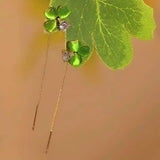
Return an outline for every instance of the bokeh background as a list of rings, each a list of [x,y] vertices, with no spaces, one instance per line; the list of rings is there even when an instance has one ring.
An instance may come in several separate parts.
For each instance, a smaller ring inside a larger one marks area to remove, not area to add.
[[[91,59],[84,67],[77,69],[70,67],[67,76],[64,89],[63,100],[61,104],[57,120],[54,138],[52,141],[48,155],[44,154],[50,126],[52,115],[60,86],[64,68],[64,64],[61,59],[61,51],[64,47],[64,34],[59,32],[52,35],[49,58],[42,101],[39,112],[38,122],[34,133],[31,129],[35,106],[37,102],[41,78],[48,35],[43,33],[44,11],[48,6],[49,0],[18,0],[10,1],[0,0],[0,44],[1,48],[0,67],[0,160],[83,160],[160,160],[160,74],[159,70],[160,62],[160,0],[148,0],[145,2],[154,8],[154,14],[157,25],[153,41],[144,41],[133,39],[134,53],[134,58],[131,64],[125,70],[117,71],[110,71],[100,60],[94,53]]]

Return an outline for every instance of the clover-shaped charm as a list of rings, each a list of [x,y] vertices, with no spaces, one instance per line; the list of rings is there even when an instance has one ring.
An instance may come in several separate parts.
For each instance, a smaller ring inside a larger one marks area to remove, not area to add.
[[[70,25],[67,21],[63,20],[68,17],[70,15],[71,11],[69,10],[68,9],[66,6],[58,6],[57,9],[55,7],[51,7],[45,12],[45,16],[47,19],[48,20],[44,23],[44,27],[46,31],[51,32],[58,30],[62,30],[64,33],[70,26]]]
[[[76,40],[74,41],[68,41],[67,44],[67,50],[63,51],[63,53],[62,57],[64,62],[68,62],[73,66],[75,67],[79,67],[81,64],[83,60],[83,58],[88,57],[90,53],[90,49],[89,46],[83,45],[82,45],[80,41]]]

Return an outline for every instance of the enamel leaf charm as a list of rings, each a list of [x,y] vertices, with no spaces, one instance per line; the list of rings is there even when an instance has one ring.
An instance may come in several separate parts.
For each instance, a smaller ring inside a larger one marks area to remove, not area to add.
[[[63,51],[63,58],[64,62],[69,62],[72,66],[77,67],[81,66],[82,62],[83,64],[84,59],[90,55],[90,48],[88,46],[84,45],[82,45],[82,43],[80,41],[76,40],[75,41],[71,41],[67,42],[67,50],[65,51]]]
[[[45,16],[47,20],[44,24],[44,27],[46,31],[51,33],[52,32],[58,30],[60,30],[64,32],[70,27],[70,25],[67,21],[63,20],[68,17],[70,14],[71,13],[66,6],[58,6],[57,9],[55,7],[51,7],[45,12]]]

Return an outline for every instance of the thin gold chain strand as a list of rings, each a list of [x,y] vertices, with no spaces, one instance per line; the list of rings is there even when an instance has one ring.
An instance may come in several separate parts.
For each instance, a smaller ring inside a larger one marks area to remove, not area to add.
[[[68,68],[68,63],[66,63],[64,74],[62,81],[62,83],[61,87],[59,91],[59,95],[58,96],[56,105],[52,120],[50,131],[48,139],[48,141],[46,149],[46,153],[48,153],[48,151],[50,144],[53,133],[55,127],[56,119],[58,111],[62,97],[64,85],[65,81]]]
[[[51,33],[49,33],[47,44],[46,54],[45,55],[45,59],[43,71],[42,76],[40,88],[39,96],[35,111],[33,122],[32,129],[33,131],[35,129],[36,121],[38,113],[39,107],[41,102],[43,90],[45,77],[46,73],[47,64],[48,64],[49,49],[51,36]]]

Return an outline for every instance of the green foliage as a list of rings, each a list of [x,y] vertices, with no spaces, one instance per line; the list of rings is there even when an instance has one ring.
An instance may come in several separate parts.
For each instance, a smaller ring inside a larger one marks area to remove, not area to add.
[[[93,51],[93,47],[97,48],[96,49],[97,53],[105,64],[110,68],[114,70],[122,69],[131,62],[133,55],[131,40],[132,36],[140,39],[147,40],[152,39],[153,35],[153,32],[155,28],[155,23],[153,17],[153,9],[145,4],[142,0],[51,0],[50,6],[58,6],[63,4],[68,7],[72,14],[68,18],[71,25],[67,32],[67,38],[66,36],[67,41],[78,40],[88,45]],[[91,52],[90,54],[85,61],[89,59]]]

